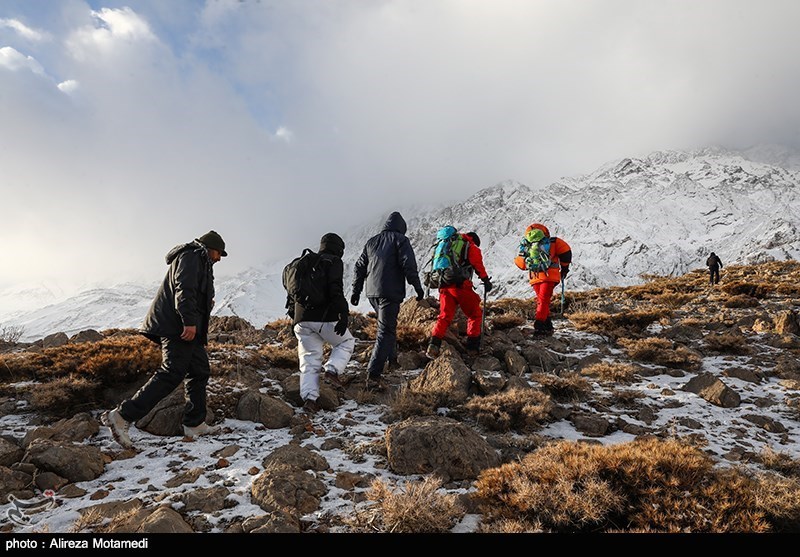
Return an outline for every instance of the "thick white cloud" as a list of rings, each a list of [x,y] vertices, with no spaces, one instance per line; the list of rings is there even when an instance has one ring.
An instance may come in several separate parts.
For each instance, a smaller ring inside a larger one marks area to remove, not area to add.
[[[798,38],[800,3],[794,1],[708,0],[501,0],[259,1],[66,0],[39,14],[34,4],[19,0],[0,5],[0,192],[5,216],[0,238],[9,262],[0,281],[48,278],[157,278],[163,270],[163,252],[212,228],[221,232],[231,247],[219,273],[297,251],[330,230],[342,232],[362,220],[411,204],[456,200],[506,178],[541,186],[560,176],[590,171],[606,161],[662,148],[682,148],[722,142],[800,141]],[[11,20],[50,39],[36,42]]]

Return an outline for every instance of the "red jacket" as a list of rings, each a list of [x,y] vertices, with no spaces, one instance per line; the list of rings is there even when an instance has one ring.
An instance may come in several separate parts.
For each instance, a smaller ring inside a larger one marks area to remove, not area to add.
[[[546,272],[529,272],[529,284],[534,285],[543,282],[548,282],[559,283],[561,279],[561,268],[566,268],[570,265],[572,258],[571,248],[565,241],[560,238],[556,238],[550,244],[550,252],[551,260],[557,265],[551,266]],[[537,229],[542,231],[546,237],[550,237],[549,230],[542,224],[535,223],[526,228],[526,233],[533,229]],[[523,270],[527,270],[524,256],[518,255],[515,259],[515,263],[517,267]]]
[[[466,261],[475,271],[479,279],[484,279],[488,276],[483,263],[481,250],[467,234],[461,234],[461,237],[467,242]],[[472,287],[472,280],[471,277],[460,284],[456,284],[440,288],[440,290],[448,288],[453,288]]]

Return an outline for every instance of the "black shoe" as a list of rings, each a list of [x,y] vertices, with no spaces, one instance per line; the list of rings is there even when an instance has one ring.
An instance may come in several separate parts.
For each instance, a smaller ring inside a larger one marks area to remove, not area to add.
[[[466,345],[465,346],[466,350],[469,355],[476,356],[480,353],[481,337],[479,336],[477,337],[467,337]]]
[[[368,377],[365,386],[365,391],[375,393],[381,393],[386,391],[386,387],[381,378],[380,377],[376,378]]]
[[[303,409],[306,414],[312,415],[316,413],[321,410],[317,400],[308,399],[304,401]]]
[[[326,370],[324,374],[325,380],[332,385],[335,389],[340,390],[344,390],[344,383],[340,379],[338,374],[330,370]]]

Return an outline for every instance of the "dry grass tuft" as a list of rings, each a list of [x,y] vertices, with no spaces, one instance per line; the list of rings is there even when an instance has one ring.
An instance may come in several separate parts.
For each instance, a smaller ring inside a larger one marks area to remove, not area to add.
[[[759,306],[760,302],[755,298],[750,296],[744,295],[736,295],[728,297],[723,303],[723,306],[727,308],[748,308],[755,307]]]
[[[709,334],[704,339],[705,346],[711,351],[726,354],[746,355],[752,353],[752,348],[747,344],[747,340],[742,334],[726,333],[719,334]]]
[[[98,390],[100,386],[97,382],[85,377],[73,375],[59,377],[45,383],[39,384],[31,391],[31,406],[36,409],[58,417],[70,417],[78,412],[93,409],[98,403]]]
[[[492,301],[487,310],[487,320],[490,316],[493,319],[500,316],[517,316],[527,320],[532,320],[535,316],[536,302],[535,298],[522,299],[518,298],[503,298],[503,299]]]
[[[397,344],[400,349],[413,350],[417,350],[426,345],[429,339],[430,332],[430,328],[420,325],[398,323],[397,330]]]
[[[770,283],[755,283],[735,280],[733,281],[724,283],[721,288],[725,293],[732,297],[737,296],[746,296],[754,298],[763,299],[768,297],[771,289]]]
[[[591,392],[592,386],[586,378],[575,372],[567,372],[560,376],[548,373],[536,373],[531,375],[531,379],[538,383],[541,387],[543,391],[550,395],[551,399],[561,402],[576,401],[585,400]]]
[[[282,344],[270,344],[259,347],[258,352],[266,361],[270,366],[287,369],[299,369],[299,361],[297,349],[286,346]]]
[[[529,431],[539,427],[546,419],[552,406],[549,396],[539,391],[532,389],[510,389],[510,390],[480,397],[473,397],[465,404],[465,410],[477,420],[478,424],[490,430],[505,432],[510,430]]]
[[[789,454],[778,452],[766,445],[762,450],[759,456],[759,461],[769,470],[775,471],[787,476],[794,476],[800,478],[800,460],[794,458]]]
[[[651,298],[652,303],[658,306],[663,306],[670,309],[676,309],[681,307],[697,297],[692,294],[683,294],[672,292],[666,292],[661,294],[656,295]]]
[[[397,394],[390,401],[389,415],[391,420],[397,419],[400,420],[415,416],[419,416],[434,415],[438,397],[431,393],[415,391],[409,388],[407,383],[404,383]]]
[[[605,336],[614,339],[625,336],[632,337],[642,335],[651,324],[669,315],[669,310],[654,310],[652,311],[632,311],[610,314],[600,312],[574,313],[569,317],[577,329]]]
[[[686,370],[698,370],[701,365],[701,357],[684,347],[680,346],[675,347],[672,342],[666,339],[653,337],[642,339],[634,339],[622,338],[617,341],[624,348],[628,356],[633,359],[673,368],[678,368]]]
[[[611,382],[628,383],[632,382],[635,378],[636,372],[636,368],[630,364],[617,362],[600,362],[591,365],[581,370],[581,374],[596,377],[602,380]]]
[[[355,533],[379,532],[386,533],[448,533],[466,513],[456,495],[441,493],[442,481],[435,477],[427,477],[418,482],[408,482],[401,488],[393,484],[385,483],[381,480],[374,480],[367,494],[368,499],[373,502],[366,510],[357,511],[353,517],[344,520]]]
[[[647,438],[628,443],[608,446],[563,441],[545,446],[527,455],[520,461],[482,472],[476,483],[476,498],[481,503],[487,524],[506,521],[540,522],[545,530],[564,532],[630,531],[677,532],[766,532],[785,529],[800,508],[800,488],[797,484],[762,478],[755,480],[735,470],[716,470],[710,457],[697,448],[678,441]]]
[[[524,317],[514,314],[504,314],[491,317],[491,325],[493,330],[505,330],[523,325],[526,321]]]

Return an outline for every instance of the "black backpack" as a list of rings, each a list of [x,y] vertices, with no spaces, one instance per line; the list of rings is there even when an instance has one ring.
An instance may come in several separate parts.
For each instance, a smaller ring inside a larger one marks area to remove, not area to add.
[[[314,309],[325,305],[328,301],[326,271],[321,254],[316,253],[306,247],[300,256],[294,259],[284,268],[282,276],[283,285],[290,299],[307,309]]]

